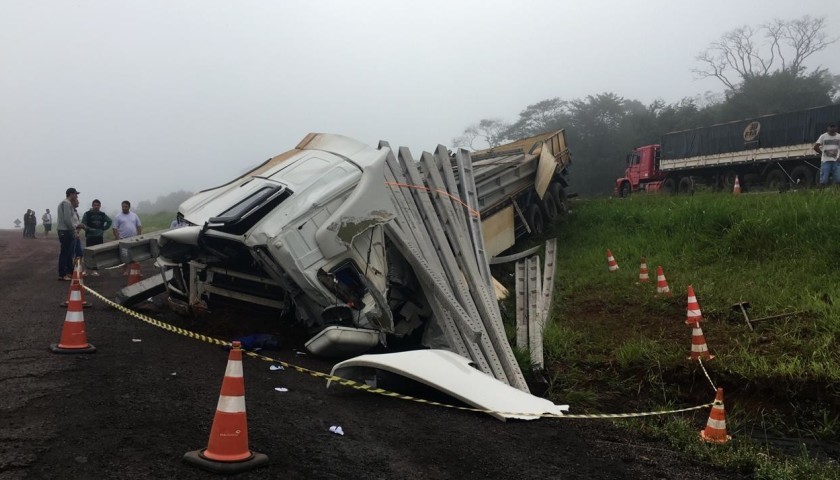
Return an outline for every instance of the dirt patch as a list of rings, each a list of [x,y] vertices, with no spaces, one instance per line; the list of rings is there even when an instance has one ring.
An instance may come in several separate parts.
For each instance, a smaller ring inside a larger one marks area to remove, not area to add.
[[[67,296],[67,282],[56,281],[58,239],[23,239],[18,231],[0,231],[0,304],[4,310],[0,381],[8,395],[0,411],[0,479],[35,478],[164,478],[201,479],[209,475],[180,461],[184,453],[206,446],[228,355],[222,348],[152,327],[88,297],[93,307],[84,311],[88,339],[99,351],[91,355],[54,355],[46,347],[58,340],[66,311],[57,307]],[[267,362],[249,359],[244,361],[250,447],[269,456],[270,466],[236,478],[412,478],[557,478],[572,479],[667,478],[680,479],[739,478],[600,420],[546,420],[502,423],[486,415],[421,405],[342,388],[326,389],[323,381],[291,370],[271,371]],[[165,322],[227,339],[240,334],[283,332],[270,316],[221,308],[198,320],[181,318],[162,307],[162,298],[142,306],[146,314]],[[278,359],[319,371],[329,371],[333,362],[295,353],[303,350],[302,339],[289,334],[279,351],[267,352]],[[87,285],[111,298],[126,281],[116,269],[85,280]],[[341,425],[346,436],[330,434],[330,425]],[[153,275],[150,265],[144,265],[144,274]],[[279,394],[274,387],[286,387],[290,391]]]

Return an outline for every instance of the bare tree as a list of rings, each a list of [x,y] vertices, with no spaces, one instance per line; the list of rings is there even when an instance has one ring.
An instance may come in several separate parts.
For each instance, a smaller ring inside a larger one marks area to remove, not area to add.
[[[476,150],[475,143],[478,139],[484,141],[488,147],[495,147],[499,145],[503,139],[502,135],[510,126],[503,121],[495,118],[493,119],[482,119],[476,124],[468,126],[461,135],[453,139],[453,146],[464,148],[471,150]]]
[[[806,59],[837,41],[837,38],[830,39],[824,31],[825,21],[821,18],[813,18],[807,15],[798,19],[785,21],[776,19],[769,23],[761,25],[757,30],[749,26],[744,26],[725,33],[719,40],[711,43],[707,49],[699,54],[696,58],[703,66],[692,71],[701,78],[715,77],[730,90],[734,90],[739,82],[749,78],[767,75],[775,71],[787,71],[797,76],[804,71],[804,63]]]
[[[452,143],[454,147],[462,148],[474,151],[476,150],[474,144],[479,135],[476,124],[474,124],[465,128],[464,132],[460,136],[453,138]]]

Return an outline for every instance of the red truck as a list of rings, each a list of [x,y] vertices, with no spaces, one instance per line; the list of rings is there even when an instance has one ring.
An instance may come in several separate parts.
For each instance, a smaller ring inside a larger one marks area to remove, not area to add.
[[[672,132],[664,135],[660,144],[647,145],[636,148],[626,157],[627,167],[623,176],[615,181],[614,196],[627,197],[633,192],[657,192],[691,194],[699,183],[720,190],[731,190],[737,176],[742,190],[757,187],[779,190],[795,185],[807,187],[814,184],[819,172],[820,156],[813,149],[813,144],[829,125],[840,120],[840,104],[836,104],[799,111],[770,115],[690,130]]]

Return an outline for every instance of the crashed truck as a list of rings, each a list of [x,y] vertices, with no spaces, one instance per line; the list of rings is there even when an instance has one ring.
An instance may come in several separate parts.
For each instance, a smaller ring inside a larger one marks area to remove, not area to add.
[[[130,298],[147,298],[150,290],[164,285],[172,306],[183,313],[200,313],[219,301],[244,302],[278,309],[280,318],[294,318],[312,332],[306,348],[314,354],[337,357],[355,356],[379,344],[448,350],[467,358],[480,370],[521,390],[528,391],[505,334],[487,261],[512,246],[519,236],[542,231],[546,223],[567,211],[567,175],[571,160],[563,129],[472,154],[462,149],[454,153],[441,146],[415,160],[407,148],[392,149],[385,141],[374,148],[347,137],[330,134],[308,134],[294,149],[272,158],[230,182],[195,194],[178,207],[189,226],[89,247],[84,258],[88,268],[106,268],[123,262],[153,259],[162,272],[159,278],[145,280],[148,289]]]

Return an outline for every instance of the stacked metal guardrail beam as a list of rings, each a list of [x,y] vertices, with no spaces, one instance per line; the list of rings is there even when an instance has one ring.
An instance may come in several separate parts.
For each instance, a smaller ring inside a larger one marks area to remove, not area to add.
[[[473,179],[457,182],[465,186],[464,194],[451,190],[455,184],[450,157],[445,147],[439,146],[434,154],[424,152],[417,163],[407,148],[400,148],[397,155],[390,154],[387,159],[386,180],[392,187],[392,198],[400,214],[385,226],[387,235],[408,261],[422,285],[425,295],[430,301],[435,320],[450,349],[472,360],[480,370],[523,391],[529,390],[507,340],[498,305],[488,278],[489,267],[478,240],[481,225],[474,221],[478,208],[468,202],[475,200]],[[461,178],[472,176],[472,168],[468,152],[460,151],[456,157]],[[387,143],[381,142],[379,147],[389,147]]]

